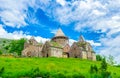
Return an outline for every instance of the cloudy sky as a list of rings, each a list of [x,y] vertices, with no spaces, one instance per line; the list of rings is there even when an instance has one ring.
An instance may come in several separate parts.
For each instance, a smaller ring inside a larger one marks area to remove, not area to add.
[[[80,35],[83,35],[87,41],[91,43],[93,47],[97,54],[108,55],[112,55],[119,64],[120,62],[120,0],[0,0],[0,38],[18,39],[24,37],[29,39],[31,36],[35,36],[36,40],[40,42],[44,42],[54,36],[54,34],[60,26],[66,36],[68,36],[70,40],[70,44],[74,41],[78,40]]]

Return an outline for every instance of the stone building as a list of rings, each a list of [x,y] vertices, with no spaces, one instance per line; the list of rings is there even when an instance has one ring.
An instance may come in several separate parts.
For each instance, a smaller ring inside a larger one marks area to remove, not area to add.
[[[62,46],[55,42],[51,41],[46,41],[44,45],[42,50],[43,56],[44,57],[62,57]]]
[[[63,48],[64,48],[67,43],[68,45],[68,37],[65,36],[61,29],[58,29],[57,33],[55,35],[51,40],[51,41],[48,42],[48,41],[44,44],[43,49],[43,53],[44,57],[48,56],[47,57],[53,56],[51,57],[63,57]]]
[[[87,59],[92,60],[96,60],[96,56],[94,51],[93,51],[92,47],[89,42],[86,42],[83,37],[84,36],[80,36],[80,38],[78,42],[74,42],[71,47],[70,50],[69,55],[71,56],[69,57],[78,58]]]
[[[91,45],[89,44],[91,43],[86,42],[83,37],[84,36],[80,36],[80,39],[76,42],[73,43],[71,47],[69,44],[69,38],[66,36],[65,35],[61,29],[59,28],[54,37],[49,41],[47,41],[43,44],[38,43],[34,38],[35,37],[31,37],[30,40],[27,41],[24,45],[24,50],[22,52],[22,56],[29,57],[59,57],[68,58],[70,57],[75,58],[88,59],[92,60],[96,60],[96,56],[94,51],[93,50]]]
[[[24,45],[24,50],[22,52],[22,56],[25,57],[42,57],[42,49],[43,45],[37,42],[34,38],[35,37],[31,37],[29,41],[28,39],[27,43],[26,41]]]
[[[69,58],[70,57],[69,54],[70,50],[70,46],[71,45],[67,44],[63,47],[63,57],[65,58]]]
[[[53,38],[52,37],[51,41],[56,42],[62,46],[63,47],[67,44],[68,44],[69,41],[67,36],[65,36],[65,35],[60,28],[59,28],[57,32]]]

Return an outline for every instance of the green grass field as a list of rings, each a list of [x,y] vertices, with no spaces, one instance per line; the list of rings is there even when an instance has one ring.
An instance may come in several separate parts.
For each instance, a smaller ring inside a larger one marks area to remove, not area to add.
[[[0,69],[1,69],[0,73],[0,77],[7,78],[19,78],[28,77],[33,78],[37,77],[48,78],[93,78],[91,74],[89,73],[90,69],[90,66],[93,65],[97,65],[98,68],[100,68],[100,66],[101,62],[87,60],[83,60],[74,58],[22,58],[6,57],[0,56]],[[108,66],[108,70],[106,70],[111,72],[111,74],[112,78],[120,78],[120,67],[118,67]]]

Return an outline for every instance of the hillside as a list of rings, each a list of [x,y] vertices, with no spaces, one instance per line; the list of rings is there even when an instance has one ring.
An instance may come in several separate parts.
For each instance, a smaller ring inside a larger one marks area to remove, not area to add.
[[[96,65],[99,69],[100,67],[101,62],[86,60],[82,60],[74,58],[53,58],[55,57],[51,58],[18,58],[1,56],[0,59],[0,70],[1,68],[0,75],[4,78],[12,78],[27,77],[34,78],[34,77],[51,78],[93,78],[93,74],[90,73],[90,66],[92,65]],[[111,72],[111,74],[112,78],[119,78],[120,76],[119,71],[120,73],[120,67],[118,67],[108,66],[108,70],[107,71]],[[97,77],[100,78],[102,77]]]
[[[8,53],[8,47],[12,40],[10,39],[0,38],[0,51],[4,53]]]

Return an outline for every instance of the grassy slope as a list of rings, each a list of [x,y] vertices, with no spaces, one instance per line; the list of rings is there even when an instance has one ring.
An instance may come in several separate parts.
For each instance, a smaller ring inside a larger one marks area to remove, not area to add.
[[[3,72],[3,76],[8,76],[13,78],[19,76],[25,76],[25,74],[31,72],[31,69],[37,68],[37,67],[41,70],[39,71],[46,72],[53,74],[60,72],[61,73],[65,73],[67,75],[80,73],[87,77],[88,78],[89,75],[91,75],[87,73],[89,73],[90,65],[94,65],[94,64],[98,66],[96,67],[100,67],[100,62],[85,60],[76,59],[70,58],[69,59],[63,58],[20,58],[6,57],[2,57],[1,55],[0,60],[0,67],[4,67],[5,69],[4,74]],[[112,72],[112,74],[113,78],[118,78],[118,76],[120,77],[119,71],[120,73],[120,68],[116,67],[109,66],[108,69],[108,71]]]

